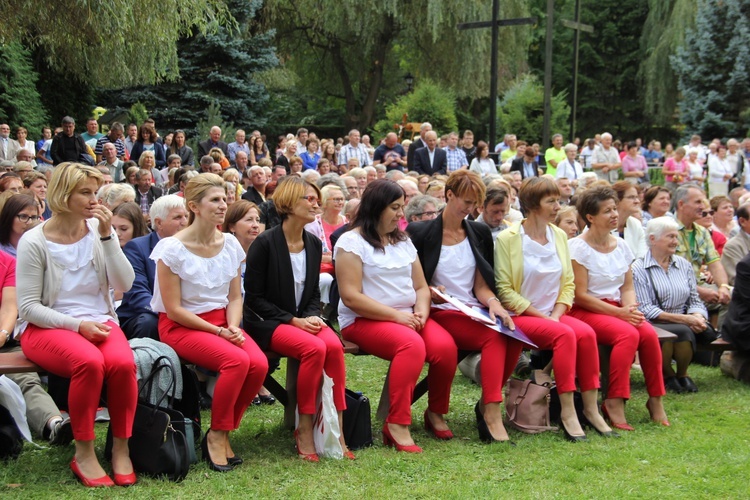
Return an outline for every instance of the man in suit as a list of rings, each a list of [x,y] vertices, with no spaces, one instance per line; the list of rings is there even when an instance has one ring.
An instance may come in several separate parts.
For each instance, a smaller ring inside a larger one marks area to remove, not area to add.
[[[736,268],[738,264],[750,251],[750,204],[745,204],[738,208],[736,213],[740,230],[738,234],[730,239],[725,245],[722,253],[721,262],[726,272],[729,285],[735,286],[735,282]]]
[[[135,203],[139,205],[147,223],[150,221],[148,214],[149,214],[151,206],[157,198],[161,197],[163,193],[160,188],[153,185],[153,179],[151,171],[146,169],[140,169],[136,175],[136,188]]]
[[[248,172],[250,176],[251,183],[246,192],[242,195],[242,199],[255,203],[258,206],[265,201],[266,178],[264,169],[257,165],[250,168]]]
[[[131,264],[135,273],[135,278],[132,286],[129,291],[124,294],[121,305],[116,311],[123,331],[128,339],[139,338],[152,338],[159,341],[158,328],[158,315],[151,310],[150,304],[153,296],[156,271],[155,262],[148,257],[160,239],[171,236],[187,226],[188,214],[185,204],[184,198],[176,195],[166,195],[155,201],[150,210],[150,216],[153,222],[154,232],[148,235],[134,239],[127,243],[123,250],[126,257]]]
[[[437,134],[433,131],[428,131],[425,135],[425,147],[418,149],[415,153],[413,170],[421,174],[426,174],[431,176],[435,174],[441,174],[445,175],[447,172],[447,155],[445,151],[437,147]]]
[[[17,141],[10,138],[10,129],[9,125],[4,123],[0,125],[0,161],[7,160],[15,162],[17,153],[21,148]]]
[[[218,148],[223,151],[224,155],[228,157],[228,144],[220,140],[222,132],[221,128],[217,126],[213,126],[210,130],[209,139],[199,143],[198,152],[198,156],[202,157],[209,154],[210,150],[213,148]]]
[[[511,163],[510,172],[516,171],[520,172],[522,179],[532,176],[539,176],[539,171],[538,164],[535,158],[535,153],[533,148],[526,148],[523,157],[514,159]]]
[[[432,130],[432,125],[428,122],[424,122],[420,127],[420,138],[414,141],[409,148],[407,155],[407,167],[410,171],[414,169],[414,160],[416,151],[421,148],[425,147],[424,139],[426,135],[426,133]]]

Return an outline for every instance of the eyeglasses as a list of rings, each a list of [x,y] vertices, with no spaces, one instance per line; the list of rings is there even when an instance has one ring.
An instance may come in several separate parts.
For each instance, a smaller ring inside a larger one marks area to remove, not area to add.
[[[309,203],[313,204],[317,204],[319,203],[319,199],[317,197],[313,196],[303,196],[299,198],[302,199],[304,199],[308,201]]]
[[[16,217],[23,223],[28,223],[29,221],[34,222],[36,222],[40,220],[40,216],[36,215],[32,216],[30,216],[26,214],[17,214]]]
[[[708,210],[706,211],[702,211],[702,217],[712,216],[716,213],[715,212],[714,210]]]
[[[637,201],[635,200],[640,201],[640,197],[637,195],[633,195],[629,196],[625,196],[624,199],[632,200]]]
[[[343,203],[345,200],[345,198],[329,198],[329,200],[338,203]]]
[[[424,216],[431,218],[435,217],[437,215],[437,211],[428,211],[420,213],[414,214],[419,217]]]

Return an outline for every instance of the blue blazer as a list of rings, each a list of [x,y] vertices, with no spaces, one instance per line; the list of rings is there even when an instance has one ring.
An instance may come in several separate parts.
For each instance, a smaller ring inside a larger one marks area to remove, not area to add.
[[[145,313],[158,314],[151,310],[150,303],[153,296],[156,271],[155,262],[148,257],[160,239],[155,231],[148,235],[136,238],[127,243],[123,249],[125,255],[132,266],[135,274],[133,284],[129,291],[124,294],[122,302],[116,312],[121,323],[141,314]]]

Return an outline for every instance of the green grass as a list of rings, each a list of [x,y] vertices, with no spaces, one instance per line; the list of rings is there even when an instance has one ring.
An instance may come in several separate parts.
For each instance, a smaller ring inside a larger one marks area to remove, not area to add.
[[[73,447],[36,450],[28,444],[19,460],[0,464],[0,498],[160,497],[181,498],[256,497],[327,498],[351,496],[386,498],[434,498],[509,497],[525,498],[616,497],[653,498],[747,498],[750,468],[750,388],[721,375],[718,369],[694,366],[690,372],[700,389],[700,393],[667,397],[665,404],[672,426],[666,429],[650,422],[644,405],[646,397],[642,374],[633,371],[633,396],[627,410],[628,420],[637,431],[609,441],[591,432],[587,443],[570,444],[558,434],[527,435],[510,431],[518,447],[488,446],[479,442],[472,410],[481,390],[458,373],[454,382],[449,423],[458,438],[446,443],[428,437],[421,425],[425,398],[414,404],[413,437],[426,452],[421,455],[402,454],[383,447],[380,438],[372,448],[356,452],[357,461],[324,460],[319,464],[305,463],[295,458],[291,432],[281,427],[283,408],[279,405],[249,408],[240,430],[233,434],[234,450],[246,459],[244,464],[230,474],[211,473],[203,463],[193,466],[187,478],[180,484],[140,477],[137,485],[129,489],[115,488],[104,491],[87,491],[75,481],[68,468]],[[349,387],[364,392],[370,399],[374,418],[387,363],[373,357],[347,357]],[[102,449],[106,426],[97,425],[98,449]],[[373,420],[373,430],[378,439],[381,423]],[[208,415],[204,413],[204,429],[208,423]]]

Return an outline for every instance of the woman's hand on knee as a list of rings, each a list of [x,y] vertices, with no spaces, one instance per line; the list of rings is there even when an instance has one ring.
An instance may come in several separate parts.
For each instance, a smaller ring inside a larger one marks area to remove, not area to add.
[[[229,327],[222,329],[219,336],[222,336],[231,343],[237,346],[242,346],[245,341],[244,333],[239,327],[233,326],[229,326]]]
[[[291,320],[291,325],[302,330],[312,334],[316,334],[319,333],[323,326],[322,321],[318,318],[314,317],[304,318],[298,318],[296,317]]]
[[[84,338],[93,343],[98,343],[104,341],[109,335],[111,327],[102,323],[91,321],[84,321],[80,323],[78,331]]]

